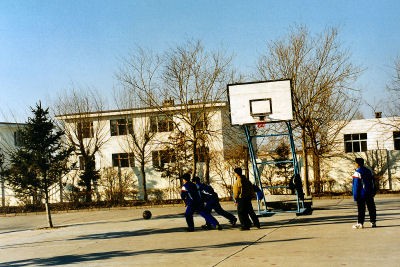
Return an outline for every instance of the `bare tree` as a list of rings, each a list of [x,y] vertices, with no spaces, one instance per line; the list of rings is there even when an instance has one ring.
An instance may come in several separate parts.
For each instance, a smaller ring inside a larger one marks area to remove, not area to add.
[[[103,168],[102,172],[102,176],[100,180],[99,179],[99,184],[103,189],[102,193],[106,201],[110,201],[114,204],[123,204],[126,197],[135,197],[137,190],[136,192],[135,186],[136,184],[132,176],[128,173],[120,174],[120,170],[115,170],[117,169],[110,167],[112,168]]]
[[[191,168],[193,177],[197,172],[197,163],[199,159],[200,150],[203,150],[205,166],[205,174],[206,182],[209,182],[209,143],[211,138],[221,129],[216,129],[212,127],[210,118],[215,114],[213,107],[221,101],[226,99],[226,84],[231,81],[233,74],[231,66],[232,56],[228,56],[222,51],[207,51],[200,41],[188,41],[181,46],[169,50],[166,54],[166,67],[163,75],[165,87],[164,88],[167,97],[172,99],[181,105],[181,109],[174,116],[179,119],[179,123],[184,122],[187,128],[177,124],[177,128],[191,146],[192,164]]]
[[[391,80],[389,86],[388,84],[387,88],[389,92],[389,96],[387,106],[386,104],[388,116],[399,116],[400,114],[400,61],[400,57],[398,57],[394,62],[394,73]]]
[[[305,171],[304,176],[306,184],[307,194],[311,194],[307,168],[307,150],[309,146],[314,157],[314,170],[316,185],[315,191],[320,192],[320,173],[319,166],[320,156],[329,151],[335,137],[339,132],[354,115],[360,103],[351,95],[356,91],[351,84],[356,80],[362,70],[351,63],[349,53],[341,48],[336,28],[328,28],[321,34],[312,36],[306,27],[302,26],[293,27],[288,36],[276,41],[269,43],[268,51],[260,57],[258,64],[258,76],[265,80],[292,79],[295,122],[295,128],[300,127]],[[336,126],[335,131],[331,131],[332,122],[340,119],[343,124]]]
[[[121,146],[125,149],[127,153],[132,155],[131,157],[135,159],[139,164],[140,176],[138,180],[139,184],[138,183],[140,198],[146,201],[148,200],[147,187],[146,172],[145,167],[148,162],[151,161],[151,152],[149,148],[152,143],[156,133],[151,131],[149,118],[146,118],[146,113],[141,113],[138,115],[133,114],[129,115],[125,115],[123,120],[127,121],[127,125],[132,125],[127,132],[127,134],[123,140]],[[130,167],[135,168],[134,162]]]
[[[140,109],[140,112],[136,113],[132,111],[132,114],[126,116],[127,120],[133,120],[134,128],[129,133],[125,141],[128,148],[128,152],[133,153],[135,158],[139,162],[140,168],[140,178],[139,185],[141,195],[146,202],[148,198],[147,193],[147,187],[145,166],[150,161],[151,153],[148,148],[153,143],[156,132],[151,130],[151,119],[147,116],[153,109],[152,104],[157,97],[150,94],[159,88],[161,83],[160,72],[162,60],[159,56],[152,53],[141,48],[137,48],[136,51],[127,58],[122,61],[122,66],[116,76],[123,87],[120,91],[115,93],[115,100],[119,109]]]
[[[210,118],[214,113],[213,108],[217,102],[226,99],[226,84],[232,80],[233,74],[231,67],[231,57],[220,51],[212,52],[206,51],[200,41],[188,41],[181,46],[168,50],[161,61],[161,57],[140,50],[133,64],[129,62],[119,75],[120,80],[138,96],[147,106],[155,108],[160,116],[173,125],[174,131],[179,138],[184,138],[184,142],[189,144],[191,148],[190,155],[192,162],[191,170],[194,176],[197,172],[197,167],[199,148],[204,149],[207,158],[207,145],[210,137],[216,130],[211,127]],[[138,74],[148,74],[146,75],[131,75],[132,72]],[[164,145],[172,145],[166,141]]]
[[[79,184],[85,188],[85,202],[92,202],[93,185],[95,188],[99,175],[98,169],[96,171],[95,157],[103,145],[108,141],[109,137],[108,131],[105,130],[105,122],[101,119],[102,112],[105,108],[105,102],[99,93],[92,89],[80,90],[73,89],[59,96],[53,108],[57,119],[59,119],[60,127],[64,130],[68,144],[73,147],[82,171],[81,171]]]
[[[394,62],[394,66],[393,71],[394,73],[390,82],[387,86],[387,90],[388,94],[382,106],[384,107],[384,112],[387,118],[389,118],[387,122],[379,122],[385,124],[386,124],[400,131],[400,103],[399,105],[400,97],[400,56]]]

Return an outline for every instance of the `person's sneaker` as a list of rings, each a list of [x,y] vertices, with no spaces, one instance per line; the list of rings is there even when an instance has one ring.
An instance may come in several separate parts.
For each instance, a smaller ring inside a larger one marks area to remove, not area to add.
[[[359,223],[356,224],[351,227],[354,229],[363,229],[363,225]]]
[[[241,231],[245,231],[250,230],[250,227],[241,227],[240,229]]]
[[[235,219],[230,221],[230,222],[233,228],[236,224],[237,220],[237,218],[233,218]]]
[[[217,230],[222,230],[223,229],[221,225],[219,223],[216,227]]]
[[[371,223],[371,227],[374,228],[378,227],[376,226],[376,222],[372,222],[374,223]]]

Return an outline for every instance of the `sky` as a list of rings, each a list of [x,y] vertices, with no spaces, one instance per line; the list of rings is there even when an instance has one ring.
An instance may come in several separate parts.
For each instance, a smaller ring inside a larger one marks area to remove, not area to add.
[[[256,62],[261,54],[266,52],[267,44],[287,35],[290,28],[296,25],[305,25],[313,35],[321,33],[328,27],[339,28],[339,38],[342,48],[351,52],[351,62],[365,69],[354,86],[360,89],[363,100],[373,106],[379,104],[394,72],[394,61],[400,54],[400,1],[396,0],[262,0],[258,1],[248,0],[129,0],[0,0],[0,122],[25,122],[30,115],[30,108],[40,101],[46,107],[63,92],[72,88],[92,88],[111,99],[113,88],[120,86],[116,76],[122,63],[137,46],[161,53],[190,39],[202,41],[206,49],[213,50],[222,48],[235,55],[234,65],[240,72],[255,73]],[[374,114],[365,103],[361,109],[367,119]]]

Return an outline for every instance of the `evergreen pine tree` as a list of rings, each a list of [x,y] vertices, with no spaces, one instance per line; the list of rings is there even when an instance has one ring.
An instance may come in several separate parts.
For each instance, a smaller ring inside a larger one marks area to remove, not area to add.
[[[9,181],[15,192],[20,196],[31,197],[34,204],[39,204],[44,198],[49,228],[53,227],[49,203],[49,192],[51,187],[61,179],[62,175],[68,171],[67,164],[67,160],[73,149],[64,147],[62,140],[64,133],[56,128],[54,123],[49,117],[49,113],[48,109],[43,109],[39,101],[35,109],[31,108],[33,115],[22,129],[20,133],[22,143],[11,156],[11,162],[9,172]]]

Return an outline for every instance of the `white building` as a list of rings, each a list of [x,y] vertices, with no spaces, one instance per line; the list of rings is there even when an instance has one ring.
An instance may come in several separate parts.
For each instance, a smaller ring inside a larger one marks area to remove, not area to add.
[[[0,122],[0,156],[2,160],[2,165],[0,168],[5,168],[9,161],[8,155],[12,151],[20,144],[19,135],[19,129],[25,124],[20,123],[16,123]],[[1,190],[0,188],[1,202],[2,206],[14,205],[16,202],[13,191],[8,187],[4,177],[0,175],[0,184]]]
[[[221,197],[228,197],[234,180],[232,168],[243,164],[246,159],[246,142],[241,128],[231,126],[228,114],[229,110],[226,101],[210,104],[190,104],[185,112],[181,112],[186,106],[173,105],[164,107],[165,115],[155,108],[108,111],[83,114],[60,115],[56,118],[64,122],[68,133],[78,126],[84,136],[83,141],[88,147],[94,145],[94,139],[101,137],[101,148],[95,155],[96,169],[100,171],[101,178],[96,189],[100,198],[104,200],[104,194],[122,186],[130,192],[130,197],[135,199],[142,186],[139,155],[132,145],[132,132],[136,134],[139,141],[143,141],[144,126],[149,127],[152,137],[144,151],[146,182],[149,199],[162,198],[162,199],[179,198],[180,184],[175,175],[169,175],[165,170],[167,166],[174,167],[174,159],[170,154],[171,147],[181,151],[183,146],[180,142],[179,132],[185,132],[191,140],[188,120],[200,112],[204,115],[196,124],[200,130],[207,129],[209,134],[206,140],[199,141],[199,149],[195,152],[198,158],[197,175],[203,179],[209,169],[210,181]],[[351,192],[351,176],[354,170],[354,157],[364,157],[367,166],[371,167],[380,182],[380,188],[395,191],[400,190],[400,129],[399,118],[381,118],[357,120],[350,121],[341,131],[337,138],[338,149],[330,156],[324,159],[321,166],[324,191]],[[23,124],[0,123],[0,148],[3,152],[18,145],[18,128]],[[78,163],[75,169],[63,178],[63,192],[67,194],[72,185],[76,185],[83,167],[78,153],[70,161]],[[4,205],[15,204],[12,193],[3,182],[1,194]],[[52,202],[60,201],[60,185],[55,185],[52,190]],[[210,165],[206,164],[204,154],[208,150],[210,157]]]
[[[94,145],[96,137],[101,146],[95,155],[96,169],[100,171],[102,178],[97,189],[98,192],[108,191],[112,183],[107,177],[121,181],[131,190],[132,196],[136,193],[140,193],[143,186],[140,168],[141,156],[145,162],[146,185],[149,198],[179,198],[180,188],[180,181],[176,179],[177,175],[168,176],[167,167],[173,168],[178,163],[175,163],[176,153],[170,150],[182,150],[182,138],[190,143],[194,140],[190,124],[195,116],[198,120],[195,127],[201,132],[207,132],[204,138],[199,138],[195,155],[198,159],[197,175],[203,179],[208,170],[211,182],[222,198],[228,196],[233,181],[232,164],[238,164],[237,160],[230,161],[232,151],[236,151],[236,158],[245,159],[237,154],[245,145],[244,132],[238,127],[232,127],[229,120],[227,102],[218,102],[216,103],[195,103],[187,105],[167,105],[162,107],[162,112],[156,108],[146,108],[100,112],[84,114],[59,115],[57,119],[65,122],[66,132],[75,132],[76,127],[82,127],[85,145],[89,147]],[[78,165],[77,169],[71,172],[65,179],[65,184],[76,184],[83,165]],[[148,144],[143,146],[144,150],[139,151],[137,146],[133,145],[134,140],[132,133],[141,147],[144,143],[143,135],[151,138]],[[207,151],[211,162],[207,166],[205,155]],[[74,161],[81,163],[78,154]],[[188,171],[187,165],[181,171]]]
[[[364,158],[366,166],[371,168],[379,181],[381,189],[392,190],[396,191],[400,190],[400,117],[388,118],[382,118],[378,117],[373,119],[351,120],[341,131],[336,140],[338,149],[334,152],[334,156],[328,158],[324,160],[322,174],[322,179],[325,180],[325,190],[342,191],[347,191],[351,190],[351,176],[354,171],[354,157],[360,157]]]

